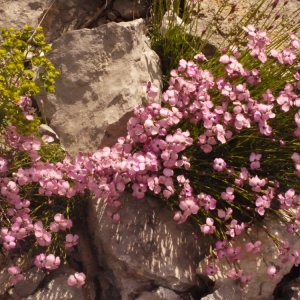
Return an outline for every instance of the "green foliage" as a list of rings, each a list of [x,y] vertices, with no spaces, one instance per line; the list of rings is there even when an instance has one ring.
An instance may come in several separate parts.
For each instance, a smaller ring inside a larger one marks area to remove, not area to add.
[[[16,105],[20,100],[20,96],[32,96],[40,93],[40,87],[36,79],[40,79],[42,86],[47,92],[55,92],[55,78],[60,74],[53,65],[45,56],[52,48],[46,43],[41,26],[35,29],[27,25],[21,30],[2,28],[1,32],[3,40],[0,47],[0,109],[1,113],[0,118],[0,130],[9,125],[15,125],[20,132],[27,135],[35,131],[40,122],[36,117],[33,121],[27,120],[20,108]],[[39,67],[39,78],[37,78],[37,71]],[[43,71],[40,70],[43,66]]]

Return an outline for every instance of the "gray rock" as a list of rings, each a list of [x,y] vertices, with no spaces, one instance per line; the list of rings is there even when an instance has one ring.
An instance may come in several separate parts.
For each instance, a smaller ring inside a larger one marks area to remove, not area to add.
[[[224,285],[223,285],[215,291],[213,293],[201,298],[203,300],[226,300],[241,299],[245,299],[241,297],[244,295],[243,294],[240,290],[239,288],[236,288],[232,286]]]
[[[119,12],[122,17],[128,20],[132,20],[146,17],[149,7],[149,0],[115,0],[113,6],[114,9]]]
[[[41,289],[34,294],[26,298],[22,298],[22,300],[60,300],[64,299],[73,300],[84,300],[84,295],[83,297],[82,289],[74,287],[69,286],[67,282],[68,275],[65,275],[61,274],[59,275],[49,282],[45,288]]]
[[[149,290],[151,284],[163,286],[172,290],[182,292],[196,285],[202,287],[195,272],[196,263],[204,257],[202,239],[195,240],[191,233],[193,226],[187,222],[179,226],[173,219],[173,212],[160,200],[147,197],[140,201],[127,194],[123,194],[120,201],[125,203],[120,210],[121,218],[120,223],[115,224],[106,216],[104,203],[100,200],[94,200],[90,202],[89,215],[89,224],[99,257],[113,273],[119,291],[123,300],[136,299],[132,296],[138,296],[143,291]],[[148,281],[149,288],[145,289]]]
[[[53,1],[49,0],[22,0],[14,1],[0,0],[0,27],[5,27],[22,28],[26,23],[34,27],[38,25],[38,18],[42,15],[43,11]]]
[[[159,287],[157,290],[150,292],[144,292],[141,294],[139,296],[136,300],[180,300],[181,298],[181,297],[171,290],[163,287]]]
[[[43,19],[41,17],[41,26],[43,27],[46,39],[49,43],[53,41],[69,31],[79,29],[84,25],[86,21],[90,20],[97,11],[106,1],[102,0],[94,1],[96,0],[56,0],[54,3],[52,0],[53,4],[49,10],[47,9],[44,10]]]
[[[27,270],[22,273],[24,276],[24,280],[20,281],[16,284],[14,289],[17,294],[21,297],[27,297],[33,293],[37,288],[38,286],[45,277],[45,274],[42,269],[36,267],[30,268],[32,269]]]
[[[8,273],[8,272],[7,268],[0,270],[0,295],[4,295],[9,287],[13,286],[12,285],[9,280],[10,276]]]
[[[215,264],[219,269],[216,275],[210,277],[215,281],[214,289],[217,289],[223,286],[233,287],[235,291],[230,298],[232,300],[262,300],[269,299],[272,295],[277,284],[280,282],[281,278],[275,278],[271,279],[267,274],[267,268],[273,265],[278,267],[280,271],[279,274],[282,276],[288,274],[292,267],[292,263],[288,262],[286,264],[282,264],[280,259],[278,259],[280,252],[274,242],[266,232],[262,230],[262,226],[268,229],[272,235],[276,237],[280,241],[288,240],[292,249],[299,249],[300,245],[300,240],[298,235],[287,234],[285,225],[276,218],[266,217],[262,224],[252,226],[247,233],[244,233],[236,237],[232,240],[232,246],[235,248],[239,246],[241,247],[240,253],[242,258],[239,262],[239,266],[244,272],[246,274],[252,273],[252,280],[242,289],[232,280],[227,277],[227,271],[231,268],[225,260],[216,260]],[[262,241],[259,254],[247,253],[244,244],[250,241],[254,242],[258,240]],[[199,265],[196,272],[200,275],[205,273],[206,262],[204,260],[199,263]],[[242,294],[237,293],[237,291],[241,292]]]
[[[232,33],[234,37],[233,30],[241,29],[241,24],[253,13],[258,1],[254,0],[244,1],[227,1],[222,3],[218,0],[202,0],[200,5],[194,5],[188,2],[187,6],[192,5],[191,10],[188,15],[189,19],[188,23],[184,23],[172,9],[166,12],[162,20],[162,24],[160,29],[163,35],[169,26],[182,26],[188,34],[202,38],[207,42],[202,52],[208,57],[214,55],[217,49],[222,49],[227,45],[224,42]],[[275,37],[278,32],[283,31],[287,33],[286,29],[288,24],[287,20],[290,18],[290,23],[295,25],[298,19],[294,17],[295,12],[299,10],[300,6],[299,1],[295,0],[289,0],[282,10],[282,5],[284,1],[280,1],[277,7],[273,10],[271,9],[270,2],[266,1],[262,6],[262,10],[266,9],[265,18],[258,22],[252,19],[251,24],[255,24],[255,27],[259,30],[261,25],[265,29],[272,25],[276,28],[272,31],[267,31],[270,38]],[[278,12],[282,16],[276,20],[273,19]],[[233,9],[232,4],[237,3],[236,9]]]
[[[150,48],[143,32],[143,20],[139,19],[131,22],[121,23],[111,23],[90,30],[86,29],[69,32],[54,42],[52,46],[53,50],[48,57],[60,71],[61,75],[56,81],[56,92],[52,94],[41,94],[44,104],[45,115],[50,125],[60,138],[62,145],[72,157],[80,151],[95,150],[106,145],[110,146],[115,143],[118,137],[126,134],[126,125],[135,107],[148,103],[146,96],[142,89],[142,84],[150,80],[161,86],[161,75],[159,58]]]
[[[219,49],[223,48],[226,45],[223,43],[224,39],[228,37],[232,29],[238,29],[245,20],[244,16],[249,15],[254,13],[254,9],[260,1],[253,0],[245,1],[236,1],[237,5],[235,9],[232,9],[232,5],[235,1],[228,1],[221,10],[221,3],[217,0],[202,0],[199,9],[195,7],[193,15],[200,16],[194,20],[196,26],[193,26],[192,35],[202,36],[203,29],[210,33],[208,40],[210,44]],[[295,0],[290,0],[283,10],[281,8],[284,1],[280,1],[277,7],[272,10],[270,2],[266,1],[262,6],[261,11],[265,9],[265,18],[257,24],[257,22],[252,20],[250,23],[255,25],[256,28],[261,29],[260,26],[264,26],[265,29],[271,25],[277,25],[281,24],[275,32],[268,35],[272,37],[280,30],[284,29],[286,25],[284,19],[287,17],[291,17],[300,7],[299,1]],[[285,17],[274,20],[275,15],[279,12]],[[292,22],[297,23],[296,19],[292,16]],[[220,9],[220,12],[216,18],[216,15]],[[255,16],[259,15],[256,11]]]

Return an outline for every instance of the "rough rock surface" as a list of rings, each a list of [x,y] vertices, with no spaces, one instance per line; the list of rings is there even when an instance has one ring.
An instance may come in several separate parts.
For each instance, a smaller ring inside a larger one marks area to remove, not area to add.
[[[53,2],[51,8],[47,7],[39,18],[41,22],[41,26],[43,27],[47,43],[48,42],[53,42],[53,41],[69,31],[75,30],[81,28],[87,21],[91,19],[98,10],[105,2],[105,0],[57,0]]]
[[[181,298],[181,297],[171,290],[167,289],[163,287],[160,287],[154,291],[150,292],[144,292],[141,294],[139,296],[136,300],[166,300],[164,299],[171,300],[180,300]]]
[[[121,217],[120,223],[115,224],[106,216],[104,203],[100,200],[94,200],[90,202],[89,218],[89,224],[101,261],[106,263],[108,268],[111,269],[122,300],[132,300],[143,291],[151,290],[151,285],[162,286],[179,292],[183,292],[196,285],[203,287],[203,283],[199,279],[195,272],[196,265],[203,257],[204,248],[201,239],[195,240],[192,235],[193,226],[187,222],[179,226],[173,219],[173,212],[167,209],[164,203],[159,200],[146,197],[142,200],[138,200],[127,194],[123,194],[121,200],[124,204],[120,211]]]
[[[244,16],[247,15],[253,14],[257,16],[258,13],[254,12],[254,8],[260,1],[253,0],[245,1],[228,1],[228,4],[223,7],[217,18],[212,22],[216,14],[221,7],[222,3],[218,0],[201,0],[200,10],[195,9],[195,15],[199,15],[200,17],[196,19],[196,24],[194,34],[200,36],[202,35],[203,30],[207,30],[207,32],[212,32],[212,34],[209,38],[209,42],[213,44],[216,48],[221,48],[225,36],[226,38],[233,28],[237,28],[241,24],[241,20],[245,21]],[[252,21],[250,22],[258,28],[264,24],[265,28],[274,25],[282,23],[284,29],[284,22],[282,22],[285,16],[292,17],[293,14],[297,15],[296,12],[300,7],[299,1],[295,0],[290,0],[282,9],[283,1],[279,1],[277,7],[273,11],[269,3],[271,2],[267,1],[262,5],[262,10],[266,9],[266,19],[257,23]],[[278,13],[282,16],[278,19],[274,19],[277,13]],[[235,8],[232,6],[233,2],[237,4]]]
[[[222,7],[222,1],[218,0],[203,0],[200,5],[193,5],[193,10],[189,17],[189,23],[185,24],[176,14],[176,18],[171,18],[172,14],[170,14],[171,10],[166,12],[162,21],[161,30],[163,34],[170,23],[174,26],[184,26],[187,33],[195,36],[208,38],[207,44],[204,50],[205,55],[210,56],[214,54],[217,49],[221,49],[225,46],[224,39],[229,37],[232,29],[236,29],[246,20],[245,15],[248,14],[247,18],[251,14],[258,15],[254,12],[254,8],[259,2],[255,0],[243,1],[224,1],[225,4]],[[272,10],[268,0],[262,6],[262,10],[266,9],[266,19],[259,22],[250,21],[257,29],[262,25],[266,28],[272,25],[277,28],[273,33],[269,34],[271,38],[274,37],[278,31],[284,29],[287,25],[285,20],[287,15],[295,24],[298,19],[297,12],[299,15],[300,3],[296,0],[289,0],[283,8],[282,6],[284,1],[280,1],[277,7]],[[277,13],[280,17],[275,20]],[[237,4],[234,9],[232,4]]]
[[[41,269],[36,267],[34,267],[27,270],[22,273],[24,276],[24,281],[21,281],[16,284],[14,288],[16,294],[22,298],[24,297],[28,297],[30,295],[36,290],[38,286],[45,277],[46,276],[45,272]]]
[[[37,26],[39,22],[38,23],[38,19],[41,15],[43,11],[53,1],[49,0],[20,0],[16,1],[0,0],[0,27],[5,27],[22,28],[25,24],[29,24],[32,26]]]
[[[242,292],[240,289],[233,286],[226,285],[222,285],[224,286],[219,287],[214,293],[210,294],[205,297],[202,297],[201,300],[225,300],[242,299]]]
[[[135,107],[147,102],[146,96],[142,89],[142,84],[150,80],[160,86],[161,76],[159,57],[150,49],[143,32],[143,20],[139,19],[134,21],[125,23],[111,23],[90,30],[86,29],[70,32],[60,38],[53,43],[53,50],[48,57],[61,72],[61,76],[56,81],[56,93],[50,95],[42,94],[41,97],[44,101],[44,110],[50,125],[60,138],[62,144],[68,153],[73,157],[80,150],[95,150],[104,145],[112,145],[118,138],[126,133],[126,124]]]
[[[146,17],[147,12],[149,8],[149,0],[115,0],[113,6],[114,9],[121,14],[122,17],[126,19],[131,20],[139,18],[143,18]]]
[[[77,300],[84,300],[83,294],[81,289],[77,289],[76,287],[70,287],[67,282],[68,275],[60,274],[60,275],[56,277],[48,283],[46,287],[38,291],[33,295],[26,298],[22,298],[25,300],[47,300],[51,299],[56,300],[68,299]]]
[[[273,241],[260,226],[260,227],[253,226],[248,232],[249,236],[245,234],[235,237],[233,244],[236,247],[240,246],[242,249],[240,253],[242,258],[239,263],[240,268],[247,274],[252,273],[253,278],[247,286],[242,289],[232,280],[226,277],[227,271],[230,269],[226,261],[222,260],[216,261],[216,265],[219,269],[219,271],[216,275],[211,277],[215,282],[214,288],[217,289],[225,285],[232,287],[235,291],[230,298],[232,300],[239,300],[243,299],[248,300],[263,300],[271,297],[276,286],[280,282],[281,278],[271,280],[267,273],[267,268],[273,265],[279,268],[281,276],[289,273],[292,267],[291,263],[282,264],[280,259],[278,257],[280,253]],[[289,240],[291,249],[299,249],[300,245],[300,241],[299,236],[287,234],[286,230],[286,226],[277,219],[269,218],[265,220],[263,225],[270,230],[279,241]],[[262,242],[260,255],[245,252],[245,242],[253,241],[254,242],[258,240]],[[203,274],[206,263],[205,261],[201,261],[197,270],[197,274]]]

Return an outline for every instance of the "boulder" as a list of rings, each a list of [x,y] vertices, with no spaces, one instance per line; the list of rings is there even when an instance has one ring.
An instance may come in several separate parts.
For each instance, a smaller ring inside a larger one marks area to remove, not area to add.
[[[22,28],[26,23],[34,27],[38,25],[38,20],[41,15],[46,8],[51,4],[52,0],[22,0],[14,1],[0,0],[0,27],[5,27]]]
[[[45,9],[43,13],[39,19],[44,30],[45,37],[47,42],[50,43],[52,42],[67,32],[85,27],[86,22],[93,18],[96,12],[104,5],[106,1],[104,0],[57,0],[52,3],[50,8]]]
[[[34,267],[27,270],[22,273],[24,276],[24,280],[20,281],[16,284],[14,289],[17,295],[18,294],[21,298],[26,297],[27,297],[33,293],[46,276],[44,271],[42,269],[35,267]]]
[[[223,286],[221,290],[213,292],[216,295],[221,294],[222,290],[230,292],[228,299],[235,300],[263,300],[268,299],[272,296],[276,286],[280,281],[283,275],[289,274],[293,264],[289,262],[283,264],[278,257],[280,252],[273,240],[262,228],[269,230],[273,237],[280,241],[288,240],[293,251],[300,248],[300,240],[298,235],[287,234],[286,227],[282,222],[275,218],[267,217],[260,226],[256,225],[252,226],[247,232],[234,238],[232,242],[234,248],[240,246],[242,250],[240,253],[242,258],[239,262],[239,267],[247,274],[252,273],[253,277],[249,284],[242,288],[233,281],[227,277],[227,271],[231,268],[225,260],[216,260],[215,264],[219,269],[218,273],[211,277],[215,282],[214,289],[217,290]],[[254,242],[258,240],[261,241],[260,253],[256,254],[245,252],[245,243],[250,241]],[[271,266],[277,266],[281,277],[277,278],[270,278],[267,274],[267,268]],[[202,260],[197,269],[197,273],[200,275],[205,273],[206,262]],[[219,299],[215,297],[206,299]],[[223,299],[226,299],[225,294]]]
[[[184,292],[194,286],[205,289],[204,285],[195,272],[198,263],[204,256],[204,246],[201,238],[195,240],[192,234],[193,230],[198,230],[188,222],[178,225],[173,219],[174,212],[162,201],[148,196],[141,200],[136,199],[129,194],[124,193],[121,197],[121,202],[125,203],[119,211],[121,218],[120,222],[116,224],[105,214],[105,203],[101,200],[91,200],[89,204],[88,222],[93,240],[98,252],[99,262],[103,264],[103,269],[110,270],[110,278],[114,279],[122,300],[133,300],[144,291],[152,291],[151,286],[161,286],[179,292]],[[112,297],[109,299],[121,299]]]
[[[164,299],[173,300],[180,300],[181,298],[181,297],[171,290],[168,289],[163,287],[160,287],[154,291],[150,292],[144,292],[141,294],[139,296],[136,300],[166,300]]]
[[[224,48],[224,38],[228,37],[232,30],[240,27],[241,23],[246,21],[246,20],[251,14],[257,17],[258,13],[253,10],[261,1],[252,0],[246,1],[228,1],[221,5],[221,2],[217,0],[202,0],[200,6],[194,8],[192,15],[200,17],[192,18],[195,25],[191,31],[193,35],[202,36],[202,33],[205,29],[207,33],[210,33],[208,39],[210,44],[219,49]],[[269,1],[264,1],[260,11],[265,11],[265,18],[258,22],[252,20],[250,24],[254,25],[258,30],[260,26],[264,26],[264,30],[271,25],[278,26],[276,31],[268,36],[274,36],[277,32],[282,30],[287,25],[284,20],[288,17],[295,23],[297,22],[293,15],[300,7],[299,1],[295,0],[289,0],[282,10],[283,1],[279,1],[277,7],[273,10]],[[275,20],[276,13],[279,13],[281,17]],[[236,6],[232,6],[235,2]]]
[[[9,279],[10,279],[10,275],[8,273],[8,269],[6,268],[1,268],[0,273],[0,297],[4,295],[9,287],[13,286],[12,285]]]
[[[52,279],[45,287],[40,289],[34,294],[26,298],[23,298],[23,300],[50,300],[48,299],[59,300],[65,299],[72,300],[84,300],[82,289],[74,287],[68,285],[67,280],[68,276],[69,275],[61,274]]]
[[[150,49],[148,42],[143,33],[143,20],[139,19],[131,22],[111,23],[92,29],[84,29],[67,33],[52,44],[53,49],[48,57],[60,71],[61,75],[56,81],[56,92],[52,94],[43,93],[39,96],[44,102],[44,112],[50,126],[58,135],[64,148],[71,156],[75,156],[79,150],[92,151],[104,146],[110,146],[116,142],[117,138],[126,134],[126,127],[127,121],[132,115],[134,108],[149,101],[142,89],[142,84],[150,80],[161,87],[161,79],[160,62],[156,53]],[[156,101],[160,98],[158,94]]]
[[[223,42],[230,37],[234,30],[240,29],[241,24],[247,20],[251,14],[258,16],[258,13],[253,10],[259,2],[255,0],[243,1],[238,1],[234,2],[230,1],[221,2],[217,0],[202,0],[200,5],[195,5],[190,2],[187,3],[187,10],[190,9],[188,16],[188,22],[184,23],[173,10],[172,8],[164,14],[160,30],[164,36],[168,26],[182,26],[185,30],[187,34],[205,39],[206,44],[202,52],[208,57],[213,56],[217,49],[223,49],[227,43]],[[296,13],[300,7],[299,1],[295,0],[290,0],[282,7],[284,1],[280,1],[277,7],[273,10],[268,0],[261,6],[261,11],[265,11],[265,18],[258,22],[256,21],[246,22],[255,26],[259,30],[261,25],[265,29],[274,25],[274,30],[270,32],[271,28],[268,32],[268,36],[274,38],[278,32],[285,31],[288,23],[296,25],[297,20]],[[279,17],[275,19],[277,13]]]
[[[115,0],[113,5],[113,9],[120,13],[120,14],[124,19],[131,20],[139,18],[145,18],[148,11],[149,10],[150,2],[149,0]]]

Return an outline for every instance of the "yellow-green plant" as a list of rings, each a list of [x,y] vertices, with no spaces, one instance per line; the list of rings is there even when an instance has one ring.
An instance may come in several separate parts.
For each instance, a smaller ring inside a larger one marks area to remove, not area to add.
[[[40,86],[37,82],[38,78],[46,91],[51,93],[55,91],[55,78],[60,74],[54,66],[45,56],[52,48],[46,43],[43,32],[41,27],[34,29],[26,24],[23,29],[19,30],[11,28],[1,28],[2,41],[0,47],[0,127],[1,131],[9,125],[15,125],[20,132],[27,134],[33,133],[40,122],[38,118],[27,119],[24,113],[20,107],[20,101],[22,96],[27,97],[32,97],[40,92]],[[37,69],[43,66],[43,71],[39,71],[39,76],[37,76]]]

